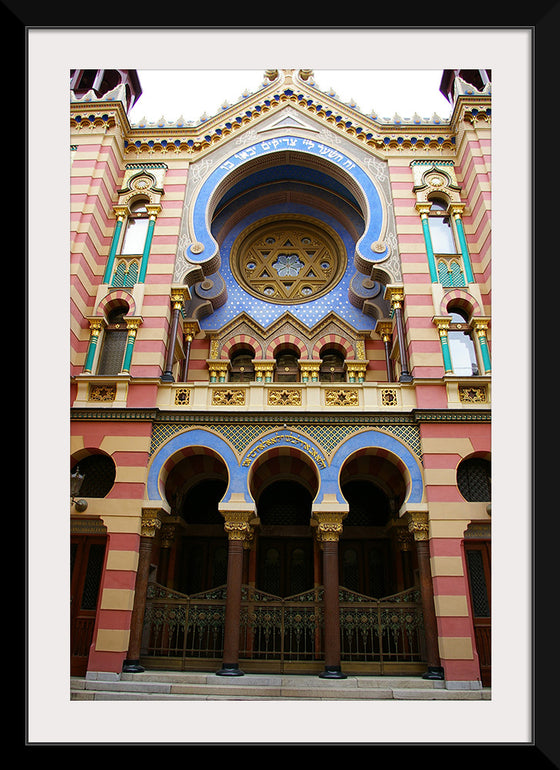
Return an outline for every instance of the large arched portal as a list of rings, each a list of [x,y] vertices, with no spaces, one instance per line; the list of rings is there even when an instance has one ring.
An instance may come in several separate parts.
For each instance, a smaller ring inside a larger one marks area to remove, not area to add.
[[[395,594],[412,586],[415,582],[414,573],[415,565],[408,532],[398,519],[398,512],[406,495],[406,483],[401,471],[390,458],[372,448],[362,450],[349,457],[342,467],[340,475],[340,486],[343,496],[349,504],[349,512],[344,522],[344,529],[340,540],[339,559],[339,579],[342,586],[351,590],[377,599]]]
[[[224,520],[217,507],[228,487],[228,470],[223,460],[206,448],[193,448],[177,462],[170,471],[165,484],[165,495],[171,506],[172,515],[179,523],[180,527],[176,528],[179,534],[174,553],[173,563],[169,565],[171,575],[167,576],[166,583],[181,592],[190,595],[211,589],[226,583],[227,569],[227,537],[224,531]]]
[[[255,584],[257,589],[282,597],[298,594],[313,588],[315,572],[314,567],[314,549],[311,522],[311,506],[318,489],[317,470],[304,455],[286,446],[265,454],[256,462],[251,475],[250,488],[257,503],[257,512],[260,522],[255,561]]]

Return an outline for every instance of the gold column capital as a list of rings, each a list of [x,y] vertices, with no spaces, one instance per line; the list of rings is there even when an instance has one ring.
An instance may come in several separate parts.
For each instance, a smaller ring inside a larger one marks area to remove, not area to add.
[[[379,335],[384,342],[389,342],[393,331],[393,322],[388,319],[386,320],[379,320],[376,324],[375,328],[375,332]]]
[[[191,341],[196,335],[200,330],[200,325],[198,321],[192,319],[188,319],[183,322],[183,332],[185,336]]]
[[[302,374],[318,375],[321,366],[321,362],[317,360],[300,360],[299,362],[300,370]]]
[[[219,510],[225,521],[224,528],[227,534],[229,540],[243,541],[243,548],[250,548],[252,544],[256,527],[260,525],[260,519],[255,515],[254,506],[250,505],[242,507],[234,504],[225,504],[219,506]]]
[[[157,204],[148,204],[146,207],[148,213],[150,218],[155,220],[162,209],[161,205]]]
[[[452,214],[456,219],[461,218],[465,208],[465,203],[451,202],[450,206],[449,208]]]
[[[346,360],[346,369],[349,374],[356,374],[360,375],[365,376],[366,370],[368,365],[367,361]]]
[[[438,329],[440,336],[447,336],[448,331],[451,320],[451,316],[433,316],[432,321]]]
[[[141,525],[141,537],[147,537],[154,538],[157,533],[161,528],[162,524],[162,518],[168,515],[160,508],[142,508]]]
[[[408,530],[413,536],[415,541],[429,541],[429,518],[427,512],[411,511],[406,514],[407,518]]]
[[[135,334],[139,327],[143,322],[143,318],[139,316],[137,317],[125,317],[126,325],[129,334]]]
[[[183,518],[179,516],[168,516],[163,520],[161,528],[161,547],[166,548],[170,548],[174,542],[177,532],[186,527],[185,522]]]
[[[106,324],[105,318],[100,317],[91,317],[87,319],[89,324],[90,336],[98,336],[103,328]]]
[[[489,317],[477,317],[471,317],[471,323],[475,330],[478,336],[486,336],[490,319]]]
[[[183,285],[181,286],[175,286],[171,288],[171,294],[170,296],[173,309],[181,309],[185,301],[191,298],[189,287]]]
[[[349,506],[346,504],[328,504],[325,508],[322,503],[321,506],[314,506],[310,523],[315,530],[315,539],[321,544],[328,542],[337,542],[343,530],[343,521],[348,514]]]
[[[122,221],[128,216],[129,210],[126,205],[113,205],[113,211],[117,219]]]
[[[404,289],[403,285],[396,284],[386,285],[384,293],[384,298],[390,302],[393,309],[401,306],[404,301]]]
[[[416,210],[420,215],[423,218],[427,217],[431,207],[431,204],[428,202],[417,202],[415,205]]]

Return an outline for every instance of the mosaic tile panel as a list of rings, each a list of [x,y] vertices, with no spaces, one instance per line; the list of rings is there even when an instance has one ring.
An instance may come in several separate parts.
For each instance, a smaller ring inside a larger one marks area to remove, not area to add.
[[[402,441],[421,459],[422,455],[419,429],[417,425],[378,425],[324,424],[290,424],[290,429],[309,436],[326,454],[330,455],[343,440],[356,433],[371,428],[388,433]],[[240,453],[261,436],[281,427],[279,423],[258,424],[244,423],[229,423],[223,424],[197,426],[216,432],[229,442],[234,449]],[[173,436],[186,429],[187,423],[155,423],[153,428],[150,454],[154,454],[160,446]]]

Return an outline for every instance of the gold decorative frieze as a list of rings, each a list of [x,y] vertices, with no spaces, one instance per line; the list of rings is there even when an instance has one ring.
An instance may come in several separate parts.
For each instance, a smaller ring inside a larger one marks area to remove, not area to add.
[[[460,402],[465,403],[487,403],[487,391],[485,386],[459,386],[458,389]]]
[[[116,397],[116,384],[90,384],[89,388],[88,399],[89,401],[110,402],[115,401]]]
[[[188,405],[190,402],[191,390],[188,388],[178,388],[175,392],[175,396],[174,401],[175,405]]]
[[[212,394],[212,405],[245,405],[245,390],[241,389],[227,389],[221,390],[214,390]]]
[[[335,389],[325,391],[325,403],[329,406],[347,406],[358,405],[359,402],[358,389],[347,389],[333,390]]]
[[[300,389],[270,389],[268,392],[268,405],[275,406],[301,406],[302,402],[302,393]]]

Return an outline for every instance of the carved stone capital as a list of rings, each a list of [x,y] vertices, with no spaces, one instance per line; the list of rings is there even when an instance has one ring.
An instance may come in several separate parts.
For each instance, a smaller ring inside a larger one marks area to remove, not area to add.
[[[343,521],[349,512],[346,506],[341,505],[335,510],[331,509],[323,510],[314,509],[312,515],[311,524],[315,529],[315,534],[316,540],[320,543],[338,541],[343,530]]]
[[[180,286],[173,286],[171,289],[171,303],[174,310],[176,309],[180,310],[183,306],[186,300],[190,299],[190,293],[189,288],[185,285]]]
[[[143,322],[143,318],[139,317],[127,317],[125,318],[127,330],[130,335],[135,334],[138,329]]]
[[[90,336],[98,336],[103,328],[106,324],[105,319],[100,317],[91,317],[87,319],[89,323],[90,331]]]
[[[129,210],[127,206],[123,205],[114,205],[113,209],[115,216],[122,221],[122,220],[128,216]]]
[[[386,286],[384,294],[384,298],[390,302],[392,309],[400,308],[404,301],[404,287],[401,285],[393,284]]]
[[[383,321],[378,321],[375,327],[375,331],[381,338],[383,342],[389,342],[391,338],[393,330],[393,324],[391,320],[381,320]]]
[[[255,515],[253,508],[227,508],[221,507],[220,512],[225,519],[224,528],[230,540],[235,540],[242,541],[244,548],[250,548],[253,541],[256,527],[260,524],[260,520]]]
[[[449,327],[451,320],[451,316],[434,316],[432,319],[433,323],[437,326],[438,330],[440,336],[447,336]]]
[[[471,317],[471,323],[479,337],[485,337],[487,334],[488,327],[490,320],[488,317]]]
[[[141,527],[141,536],[153,538],[161,528],[162,524],[162,517],[166,514],[159,508],[146,508],[142,510]]]
[[[423,512],[407,512],[407,522],[409,531],[413,536],[415,541],[425,541],[429,540],[429,521],[428,514]]]
[[[189,319],[183,322],[183,333],[186,338],[191,341],[196,335],[200,330],[200,325],[198,321]]]
[[[145,208],[147,208],[148,215],[149,215],[151,219],[156,219],[158,214],[160,213],[162,209],[161,205],[157,204],[155,205],[149,205]]]

